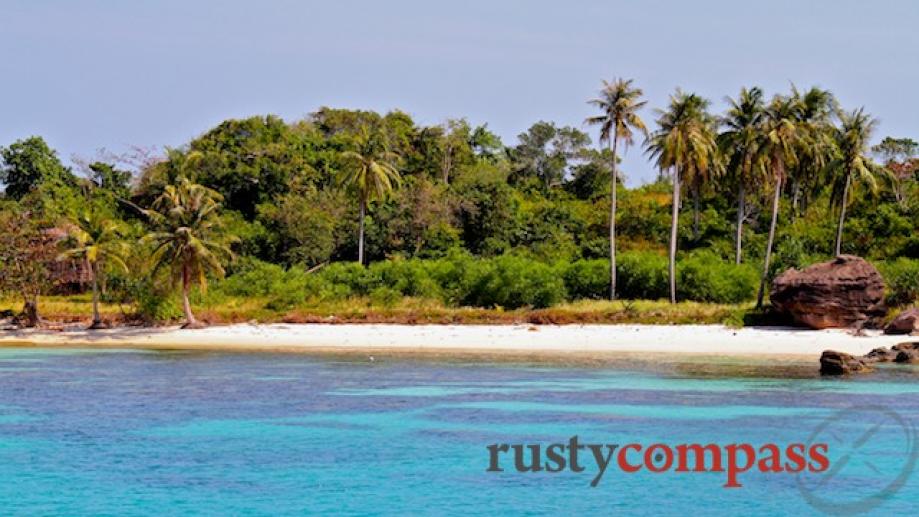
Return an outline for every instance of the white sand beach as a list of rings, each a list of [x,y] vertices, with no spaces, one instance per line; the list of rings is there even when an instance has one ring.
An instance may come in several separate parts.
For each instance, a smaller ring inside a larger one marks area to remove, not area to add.
[[[784,328],[748,328],[734,329],[718,325],[419,325],[372,324],[238,324],[186,331],[175,327],[142,328],[131,327],[102,330],[25,330],[0,332],[0,346],[48,346],[133,348],[156,349],[361,353],[374,351],[446,354],[454,353],[563,355],[568,354],[697,354],[726,356],[795,357],[817,359],[823,350],[831,349],[858,355],[864,354],[874,348],[915,340],[907,336],[886,336],[874,331],[860,337],[847,330],[811,330]]]

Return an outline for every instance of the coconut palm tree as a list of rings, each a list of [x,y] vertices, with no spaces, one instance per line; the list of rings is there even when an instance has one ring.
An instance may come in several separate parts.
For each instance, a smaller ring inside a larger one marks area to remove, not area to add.
[[[587,118],[585,124],[600,126],[600,141],[605,142],[611,154],[611,192],[609,237],[610,241],[610,300],[616,300],[616,248],[615,244],[616,230],[617,190],[618,179],[617,168],[617,148],[619,141],[626,148],[634,143],[634,130],[649,138],[647,127],[637,112],[647,103],[639,100],[643,94],[642,89],[632,86],[633,81],[619,78],[611,83],[604,81],[599,97],[588,102],[601,110],[601,115]]]
[[[737,99],[726,98],[730,106],[725,116],[720,121],[727,129],[719,136],[722,152],[737,189],[737,213],[735,233],[735,264],[742,263],[742,240],[743,224],[746,217],[746,198],[748,186],[755,183],[762,168],[762,157],[758,143],[764,116],[764,93],[758,86],[750,89],[742,88]]]
[[[796,217],[809,203],[812,193],[816,191],[823,173],[835,154],[834,130],[832,122],[833,116],[838,110],[838,103],[832,92],[814,86],[802,93],[793,84],[791,98],[798,104],[796,111],[800,137],[797,163],[789,172],[789,179],[791,183],[792,209],[792,216]]]
[[[685,93],[678,89],[670,99],[670,104],[667,110],[658,110],[658,130],[651,135],[647,143],[647,151],[655,161],[661,171],[670,171],[673,183],[672,214],[669,259],[670,297],[671,303],[676,303],[676,270],[675,265],[677,246],[677,230],[679,211],[681,185],[684,179],[691,181],[698,177],[707,177],[719,167],[719,159],[713,117],[706,112],[710,102],[694,94]]]
[[[228,239],[224,239],[219,213],[222,196],[215,191],[181,177],[175,185],[166,185],[162,193],[153,203],[150,210],[144,210],[154,229],[142,239],[153,244],[152,258],[154,265],[154,274],[162,268],[169,267],[172,281],[181,281],[183,309],[186,320],[184,328],[199,328],[203,325],[196,320],[189,303],[189,291],[193,282],[197,282],[203,291],[207,286],[207,273],[221,278],[225,273],[222,263],[233,258],[233,254],[227,246]]]
[[[390,150],[385,134],[381,131],[363,126],[355,137],[356,150],[345,151],[342,155],[343,164],[340,182],[355,191],[359,200],[359,220],[358,263],[364,264],[364,250],[365,218],[369,202],[383,198],[401,183],[401,176],[396,167],[397,155]]]
[[[757,297],[756,308],[762,308],[765,290],[765,284],[768,276],[775,235],[781,192],[787,169],[797,164],[800,145],[802,141],[801,128],[799,124],[800,101],[792,97],[775,96],[766,108],[763,127],[759,144],[768,163],[769,175],[774,187],[772,209],[763,269]]]
[[[58,256],[58,260],[77,259],[86,264],[90,273],[92,288],[92,309],[93,317],[90,329],[105,328],[99,312],[99,279],[106,265],[111,264],[127,272],[125,261],[129,249],[124,237],[124,227],[120,221],[105,217],[96,211],[88,210],[68,224],[67,235],[62,244],[68,248]]]
[[[833,174],[835,181],[831,198],[839,207],[839,215],[835,243],[835,255],[841,254],[842,237],[850,189],[853,182],[865,184],[873,191],[877,189],[876,172],[881,173],[880,168],[868,156],[872,134],[877,126],[877,120],[864,112],[864,108],[859,108],[849,112],[839,111],[840,127],[835,130],[835,138],[839,153],[836,159],[831,162],[829,169]]]

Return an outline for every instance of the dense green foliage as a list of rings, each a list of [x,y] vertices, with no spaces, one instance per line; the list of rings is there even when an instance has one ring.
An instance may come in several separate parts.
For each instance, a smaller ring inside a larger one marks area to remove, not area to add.
[[[30,137],[0,149],[0,179],[5,189],[0,208],[6,214],[27,214],[40,228],[66,228],[92,207],[119,227],[119,234],[130,246],[127,271],[109,267],[100,282],[104,299],[132,302],[151,319],[173,318],[179,309],[168,288],[170,273],[188,287],[211,275],[210,300],[229,295],[260,297],[277,309],[357,296],[385,305],[404,296],[437,299],[450,306],[545,307],[568,300],[610,297],[611,187],[616,186],[616,296],[628,299],[660,299],[669,297],[668,251],[673,253],[676,299],[728,303],[754,300],[764,264],[767,279],[788,267],[801,267],[833,256],[838,240],[841,252],[864,256],[878,265],[889,283],[889,302],[900,305],[914,303],[919,293],[919,145],[907,138],[888,138],[870,151],[866,145],[874,122],[858,110],[842,116],[829,92],[814,89],[766,100],[758,88],[743,91],[720,119],[698,95],[678,93],[667,110],[660,111],[645,147],[660,170],[659,181],[629,189],[622,182],[613,143],[633,143],[614,118],[599,120],[601,149],[581,130],[540,120],[507,145],[485,127],[461,119],[434,126],[417,125],[405,112],[380,113],[324,108],[302,120],[287,122],[273,115],[226,121],[188,143],[138,167],[100,159],[75,174],[40,137]],[[157,221],[148,209],[181,188],[184,179],[213,193],[205,220],[165,224],[171,217],[184,220],[161,201]],[[204,222],[205,240],[182,243],[184,228]],[[170,260],[156,249],[171,234]],[[774,246],[767,246],[771,222],[775,221]],[[364,265],[356,263],[363,238]],[[167,266],[155,271],[150,257]],[[192,291],[192,303],[204,295]]]

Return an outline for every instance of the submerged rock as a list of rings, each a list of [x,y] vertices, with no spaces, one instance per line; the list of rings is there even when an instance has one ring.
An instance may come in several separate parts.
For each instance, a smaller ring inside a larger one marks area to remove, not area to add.
[[[841,375],[871,371],[864,359],[856,357],[846,353],[831,350],[827,350],[822,353],[820,360],[820,371],[821,375]]]
[[[887,325],[884,330],[885,334],[919,334],[919,308],[912,308],[902,312]]]
[[[770,296],[772,304],[778,311],[789,315],[797,322],[815,329],[834,328],[877,328],[887,311],[884,301],[884,281],[876,268],[862,258],[850,255],[840,255],[834,260],[813,265],[803,270],[789,269],[774,280]]]

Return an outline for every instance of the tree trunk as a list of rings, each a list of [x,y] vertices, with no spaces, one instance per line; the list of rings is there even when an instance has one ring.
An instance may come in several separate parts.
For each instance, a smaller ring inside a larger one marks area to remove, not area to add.
[[[740,181],[738,191],[738,208],[736,225],[735,244],[735,263],[739,265],[742,263],[742,238],[743,222],[745,215],[745,187],[742,180]]]
[[[679,170],[674,168],[673,175],[672,216],[669,256],[669,269],[670,299],[671,303],[676,303],[676,262],[677,241],[680,193],[680,183]]]
[[[693,191],[693,242],[698,243],[700,236],[700,187],[698,184],[694,184]]]
[[[847,172],[846,180],[843,191],[837,230],[835,244],[835,256],[841,255],[842,236],[846,211],[846,207],[849,187],[850,185],[851,175]]]
[[[781,177],[776,182],[775,191],[773,201],[771,221],[764,261],[764,266],[761,278],[757,299],[756,308],[760,310],[763,306],[765,290],[765,285],[767,280],[771,258],[772,249],[774,241],[782,184]]]
[[[364,223],[366,208],[366,201],[362,198],[360,202],[360,206],[359,237],[358,262],[362,265],[364,262],[364,236],[365,228]]]
[[[183,265],[182,272],[182,292],[183,310],[185,315],[186,321],[182,328],[189,329],[193,329],[203,327],[196,319],[192,312],[189,299],[190,280],[190,272],[188,269],[187,265]]]
[[[102,321],[99,309],[99,297],[98,280],[97,276],[98,272],[96,263],[91,262],[89,265],[92,283],[92,306],[93,318],[89,329],[97,329],[104,328],[105,326]]]
[[[33,328],[39,326],[41,319],[38,310],[38,297],[37,295],[33,298],[25,297],[22,312],[16,319],[19,325],[26,328]]]
[[[616,216],[617,208],[617,173],[616,162],[617,142],[618,138],[614,136],[612,139],[612,156],[611,181],[610,229],[610,300],[616,300]]]

